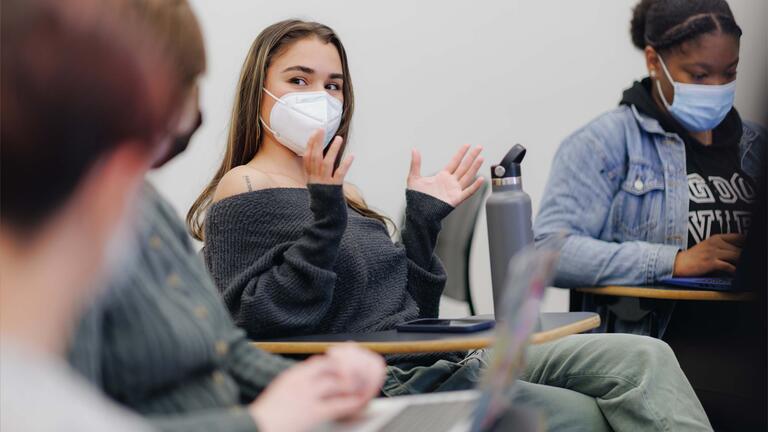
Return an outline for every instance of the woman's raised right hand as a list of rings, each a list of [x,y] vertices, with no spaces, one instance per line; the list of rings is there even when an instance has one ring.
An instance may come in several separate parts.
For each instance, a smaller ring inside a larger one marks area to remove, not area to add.
[[[334,171],[334,165],[344,139],[338,136],[333,139],[325,156],[323,154],[323,149],[324,129],[318,129],[310,137],[303,159],[304,168],[308,184],[343,185],[345,177],[349,169],[354,158],[352,155],[346,156]]]

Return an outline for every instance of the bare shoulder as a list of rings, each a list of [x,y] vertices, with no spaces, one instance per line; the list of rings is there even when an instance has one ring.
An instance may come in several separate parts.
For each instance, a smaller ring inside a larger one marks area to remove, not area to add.
[[[219,182],[213,197],[213,203],[229,197],[244,193],[271,188],[276,186],[270,176],[254,168],[245,165],[241,165],[232,169],[225,174]]]
[[[365,201],[363,197],[362,192],[357,186],[349,182],[345,182],[343,187],[344,189],[345,195],[355,201],[365,204]]]

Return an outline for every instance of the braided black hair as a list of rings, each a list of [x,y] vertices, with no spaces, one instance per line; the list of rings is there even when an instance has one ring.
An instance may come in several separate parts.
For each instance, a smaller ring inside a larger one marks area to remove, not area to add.
[[[631,35],[633,43],[636,47],[642,50],[647,46],[651,46],[658,51],[662,51],[677,47],[704,34],[720,31],[740,38],[742,31],[735,21],[733,14],[726,0],[641,0],[634,8],[631,23]]]

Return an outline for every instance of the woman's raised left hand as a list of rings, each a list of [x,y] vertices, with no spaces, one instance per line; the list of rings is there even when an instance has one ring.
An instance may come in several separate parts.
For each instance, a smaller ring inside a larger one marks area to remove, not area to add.
[[[412,158],[410,170],[407,181],[407,187],[412,190],[427,194],[456,207],[477,191],[484,181],[483,177],[476,177],[484,159],[479,156],[482,150],[480,146],[470,150],[470,145],[463,145],[446,166],[433,176],[425,177],[420,175],[421,161],[421,156],[417,149],[412,149]]]

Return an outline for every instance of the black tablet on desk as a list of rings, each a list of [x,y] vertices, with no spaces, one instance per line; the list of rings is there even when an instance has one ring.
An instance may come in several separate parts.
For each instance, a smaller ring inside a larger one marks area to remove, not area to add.
[[[481,331],[491,329],[495,324],[494,320],[467,318],[465,319],[419,319],[400,324],[395,328],[400,332],[417,332],[440,333],[465,333]]]

